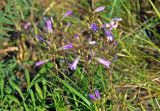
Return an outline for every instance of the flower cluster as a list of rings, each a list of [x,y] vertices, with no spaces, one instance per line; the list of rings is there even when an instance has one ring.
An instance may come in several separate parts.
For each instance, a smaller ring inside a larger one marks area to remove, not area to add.
[[[105,68],[109,68],[111,64],[111,61],[107,59],[105,59],[106,57],[104,53],[111,41],[113,45],[116,43],[117,43],[114,39],[114,35],[112,31],[113,30],[117,28],[120,21],[122,21],[122,19],[120,18],[114,18],[108,23],[104,23],[103,25],[99,24],[95,21],[96,22],[92,21],[93,22],[88,24],[90,25],[89,30],[93,33],[90,33],[89,37],[85,37],[84,38],[83,33],[74,33],[72,40],[67,39],[68,42],[64,42],[63,43],[64,44],[58,44],[61,46],[55,46],[55,44],[51,44],[50,41],[45,40],[42,36],[38,35],[35,37],[40,41],[51,45],[48,45],[52,48],[49,49],[56,49],[52,47],[56,47],[57,50],[55,51],[63,51],[68,53],[68,50],[72,56],[73,54],[75,58],[72,63],[68,63],[68,67],[72,70],[76,70],[77,67],[80,60],[81,59],[85,59],[86,62],[92,60],[92,61],[96,60],[97,61],[101,64],[105,66]],[[45,26],[46,28],[48,33],[53,34],[54,30],[53,31],[53,25],[52,21],[54,21],[50,18],[46,18],[48,19],[45,19]],[[93,10],[93,14],[104,11],[105,7],[101,6]],[[64,14],[60,20],[61,21],[66,17],[73,15],[73,12],[70,10]],[[44,60],[36,63],[36,66],[40,66],[40,65],[45,63],[49,61]],[[70,23],[67,22],[67,27],[71,27]],[[102,32],[105,37],[101,37],[102,33],[101,35]],[[61,35],[63,36],[58,38],[63,38],[63,41],[64,41],[63,35]],[[97,33],[100,36],[98,37],[97,38]],[[75,50],[73,52],[73,49],[77,49]],[[55,27],[54,27],[55,30],[57,28]],[[63,42],[62,41],[59,42],[61,43]],[[61,22],[60,24],[62,24]],[[59,43],[58,41],[57,43]],[[56,41],[56,38],[55,39]],[[72,50],[69,50],[70,49]],[[87,50],[88,49],[90,50]],[[102,57],[99,57],[100,56]]]

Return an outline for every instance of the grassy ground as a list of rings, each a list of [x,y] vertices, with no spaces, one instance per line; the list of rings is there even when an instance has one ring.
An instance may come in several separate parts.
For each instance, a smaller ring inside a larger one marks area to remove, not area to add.
[[[2,4],[0,14],[0,42],[1,40],[0,49],[0,110],[4,111],[11,110],[15,111],[19,110],[36,111],[111,111],[160,111],[160,34],[160,25],[159,21],[160,17],[159,0],[85,0],[27,0],[7,0],[0,3]],[[118,28],[113,31],[114,37],[114,41],[110,42],[106,40],[103,30],[99,29],[98,32],[94,32],[89,28],[91,23],[96,23],[100,27],[102,24],[110,22],[115,16],[123,19],[119,24]],[[52,17],[53,33],[48,33],[45,27],[44,19]],[[104,65],[97,62],[94,56],[104,58],[112,62],[109,68],[105,68]],[[72,63],[77,56],[81,56],[75,71],[69,69],[69,64]],[[89,96],[89,94],[93,94],[98,89],[100,93],[100,99],[92,100]],[[69,43],[73,43],[74,48],[67,50],[59,50],[57,49]],[[100,6],[105,6],[105,10],[97,13],[92,13],[93,10]],[[42,60],[49,60],[49,62],[37,67],[35,66],[36,62]],[[88,45],[87,42],[89,38],[98,41],[96,45]],[[69,10],[73,10],[73,15],[66,17],[62,16]],[[41,35],[46,41],[39,41],[35,35]],[[25,30],[24,26],[28,22],[32,24]],[[74,37],[75,33],[79,35],[80,40]]]

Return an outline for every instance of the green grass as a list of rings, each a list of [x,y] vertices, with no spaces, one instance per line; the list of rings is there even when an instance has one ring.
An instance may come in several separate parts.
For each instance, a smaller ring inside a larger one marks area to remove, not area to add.
[[[20,15],[15,21],[16,16],[12,19],[10,19],[14,25],[13,32],[8,32],[9,30],[3,30],[3,39],[0,40],[3,44],[0,45],[0,49],[4,49],[15,46],[19,48],[19,50],[1,54],[0,57],[0,111],[6,111],[11,110],[15,111],[19,110],[34,111],[71,111],[69,110],[78,111],[160,111],[160,39],[160,35],[155,27],[159,24],[159,12],[160,10],[156,3],[150,0],[140,3],[142,0],[137,0],[134,2],[131,0],[98,0],[92,0],[92,2],[87,2],[87,0],[80,0],[80,2],[76,2],[77,0],[64,1],[60,0],[56,1],[46,0],[47,2],[42,3],[36,0],[30,1],[22,0],[15,8]],[[75,50],[58,52],[57,50],[59,46],[73,40],[74,34],[77,33],[82,37],[86,38],[90,34],[96,38],[102,36],[102,32],[94,34],[88,30],[89,22],[93,21],[99,24],[108,22],[115,17],[121,17],[123,20],[117,29],[113,31],[115,39],[118,43],[117,47],[111,49],[111,45],[106,45],[104,51],[97,47],[103,47],[102,41],[96,46],[87,49],[78,47],[78,41],[73,45],[79,48]],[[119,57],[113,61],[110,67],[107,70],[103,65],[99,64],[93,59],[91,63],[87,62],[87,54],[92,49],[96,51],[98,56],[112,60],[115,56]],[[44,27],[43,17],[49,17],[53,17],[54,34],[46,34]],[[68,64],[72,62],[77,55],[82,55],[76,71],[72,71],[68,69]],[[34,36],[39,34],[52,43],[53,47],[49,50],[46,48],[47,44],[38,41]],[[97,89],[100,91],[101,99],[94,101],[91,100],[88,95]],[[94,9],[99,6],[104,6],[106,7],[104,11],[94,15],[89,13],[92,8]],[[23,21],[27,21],[31,22],[32,26],[31,30],[24,30],[21,25]],[[35,61],[44,60],[46,59],[51,59],[51,61],[39,67],[35,67]],[[62,20],[60,18],[67,10],[72,10],[75,16],[71,16]],[[3,23],[2,25],[11,28],[10,23]],[[66,28],[67,21],[71,23],[71,27]],[[13,38],[13,33],[17,33],[20,32],[21,36],[16,35]],[[154,16],[147,15],[149,10]],[[148,19],[141,20],[142,16]],[[146,12],[145,14],[139,13],[142,11]],[[38,22],[40,26],[36,26]],[[150,32],[150,35],[146,32]],[[56,42],[61,41],[62,43]],[[5,14],[6,9],[4,11]]]

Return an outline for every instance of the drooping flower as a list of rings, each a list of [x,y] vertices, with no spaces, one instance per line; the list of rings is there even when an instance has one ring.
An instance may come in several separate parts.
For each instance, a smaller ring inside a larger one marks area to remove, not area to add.
[[[72,70],[76,70],[78,62],[79,62],[80,58],[80,56],[78,56],[74,61],[72,64],[70,64],[69,68]]]
[[[106,8],[103,6],[99,6],[101,7],[97,7],[93,12],[100,12],[104,10]]]
[[[52,31],[52,21],[49,19],[45,21],[46,27],[48,32],[51,33],[52,33],[53,29]]]
[[[49,61],[49,59],[45,59],[47,60],[44,60],[36,62],[35,66],[39,66],[43,64],[44,64]]]
[[[109,67],[111,63],[110,61],[100,58],[96,57],[94,58],[100,63],[106,66],[106,68],[110,68]]]
[[[96,23],[92,23],[90,27],[92,30],[96,32],[97,30],[98,32],[98,28],[96,24]]]
[[[64,18],[65,17],[72,15],[74,13],[70,10],[68,11],[64,14]]]
[[[42,36],[38,35],[35,36],[37,37],[39,41],[45,41]]]
[[[106,29],[105,28],[104,32],[109,41],[113,41],[113,35],[111,31]]]
[[[98,90],[95,91],[95,95],[99,100],[100,98],[100,94]]]

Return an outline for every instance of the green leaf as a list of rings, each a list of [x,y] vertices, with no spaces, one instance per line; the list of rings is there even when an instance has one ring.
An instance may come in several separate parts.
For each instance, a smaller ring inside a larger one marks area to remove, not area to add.
[[[27,83],[27,90],[29,90],[28,87],[29,89],[30,81],[30,75],[28,70],[26,68],[25,71],[25,76]]]
[[[41,100],[43,100],[43,94],[41,89],[39,85],[37,84],[39,83],[35,83],[35,88]]]
[[[33,90],[30,90],[30,94],[33,105],[34,109],[35,107],[35,101],[36,103],[34,92],[33,94]]]
[[[24,97],[21,90],[16,83],[15,83],[11,80],[9,80],[9,83],[13,89],[15,89],[20,95],[23,101],[24,101]]]
[[[10,100],[15,102],[16,103],[20,106],[21,106],[21,104],[18,99],[14,96],[10,95],[7,95],[7,98],[11,99]]]
[[[75,89],[71,86],[65,81],[59,78],[57,78],[61,81],[59,82],[62,82],[64,86],[65,86],[73,93],[78,96],[89,106],[92,104],[81,94]]]

